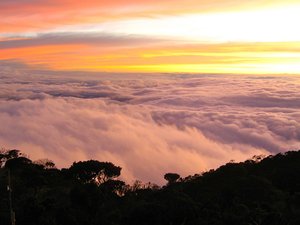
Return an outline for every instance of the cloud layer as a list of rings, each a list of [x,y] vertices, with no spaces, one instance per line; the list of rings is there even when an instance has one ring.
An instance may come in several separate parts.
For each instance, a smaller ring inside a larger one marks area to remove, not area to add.
[[[300,76],[264,76],[196,75],[171,75],[155,74],[149,75],[80,73],[45,71],[33,71],[17,63],[1,62],[0,85],[0,142],[3,147],[21,149],[34,158],[50,158],[56,161],[59,167],[68,166],[74,161],[93,158],[110,161],[123,167],[123,178],[130,182],[135,179],[163,183],[163,174],[167,172],[178,172],[184,176],[214,168],[230,160],[244,160],[256,154],[267,154],[299,148],[300,134],[300,95],[298,91],[300,87]]]

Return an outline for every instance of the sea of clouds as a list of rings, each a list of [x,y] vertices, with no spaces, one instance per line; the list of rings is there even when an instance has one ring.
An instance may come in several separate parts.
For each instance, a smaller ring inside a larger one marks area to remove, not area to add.
[[[32,70],[20,64],[4,61],[0,62],[0,147],[20,149],[34,159],[47,158],[54,160],[58,167],[69,167],[73,161],[92,159],[112,162],[122,167],[122,178],[128,182],[139,180],[163,184],[163,174],[167,172],[176,172],[184,176],[209,170],[231,160],[240,161],[261,154],[265,155],[292,150],[300,149],[300,76],[211,75],[165,74],[116,74],[44,71]]]

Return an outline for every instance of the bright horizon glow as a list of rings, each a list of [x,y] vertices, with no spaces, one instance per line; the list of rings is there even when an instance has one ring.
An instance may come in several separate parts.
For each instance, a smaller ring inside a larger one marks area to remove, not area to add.
[[[121,21],[108,22],[98,25],[90,25],[87,27],[81,27],[80,31],[85,30],[91,32],[106,32],[113,31],[117,33],[141,35],[157,37],[165,37],[183,40],[208,43],[239,42],[275,42],[300,41],[300,31],[297,27],[297,21],[300,21],[300,4],[277,8],[237,12],[194,14],[181,15],[168,17],[163,17],[140,19]]]

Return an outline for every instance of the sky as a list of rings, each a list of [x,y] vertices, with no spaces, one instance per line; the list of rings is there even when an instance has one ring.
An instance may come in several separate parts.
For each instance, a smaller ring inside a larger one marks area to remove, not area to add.
[[[298,0],[255,0],[249,1],[227,0],[137,0],[116,0],[112,1],[102,0],[1,0],[0,5],[0,60],[22,63],[36,69],[45,69],[71,71],[131,72],[146,73],[160,72],[169,73],[217,73],[260,74],[300,74],[300,32],[297,25],[300,20],[300,4]]]

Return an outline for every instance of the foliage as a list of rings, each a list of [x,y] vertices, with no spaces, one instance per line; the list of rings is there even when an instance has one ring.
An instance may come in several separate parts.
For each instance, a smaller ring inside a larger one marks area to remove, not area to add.
[[[0,155],[0,225],[10,225],[7,185],[8,171],[10,169],[13,206],[16,216],[16,224],[25,225],[126,225],[193,225],[197,224],[210,225],[288,225],[300,225],[300,151],[293,151],[268,157],[256,156],[249,160],[239,163],[231,162],[215,170],[182,178],[178,174],[170,173],[165,174],[164,178],[168,181],[168,185],[161,187],[151,183],[144,184],[138,180],[131,186],[116,178],[121,174],[121,168],[109,162],[101,162],[94,160],[74,162],[70,168],[57,169],[51,160],[41,160],[33,162],[18,150],[1,150]]]
[[[70,175],[84,183],[89,183],[93,182],[97,184],[105,183],[107,181],[112,178],[118,177],[120,175],[121,171],[121,167],[116,166],[113,164],[109,162],[101,162],[94,160],[88,160],[90,161],[78,162],[74,162],[72,166],[70,167],[68,171]]]
[[[171,184],[176,182],[180,177],[180,175],[176,173],[168,173],[164,175],[164,179],[168,181],[168,184]]]

